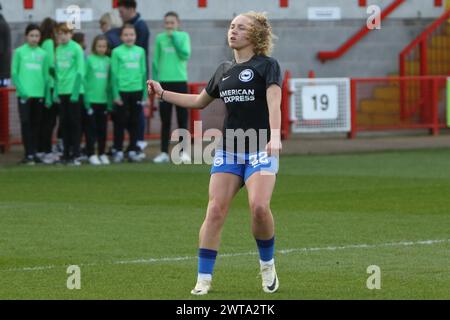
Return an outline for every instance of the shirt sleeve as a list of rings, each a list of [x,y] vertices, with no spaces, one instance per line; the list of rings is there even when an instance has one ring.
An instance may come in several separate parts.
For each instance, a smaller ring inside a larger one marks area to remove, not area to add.
[[[158,81],[159,77],[158,71],[159,71],[160,51],[160,43],[159,38],[158,36],[155,40],[154,49],[153,59],[152,66],[152,79]]]
[[[119,60],[118,58],[117,51],[113,50],[111,61],[111,84],[113,96],[113,100],[115,100],[120,99],[118,83]]]
[[[180,60],[186,61],[190,59],[191,53],[191,48],[190,37],[188,33],[184,32],[173,32],[172,35],[171,39]]]
[[[112,81],[111,60],[108,56],[109,67],[108,72],[108,76],[107,95],[107,110],[111,112],[113,109],[113,98]]]
[[[90,109],[91,107],[89,100],[90,96],[89,95],[88,85],[88,81],[90,74],[90,61],[91,61],[90,57],[88,57],[85,62],[85,70],[83,80],[83,82],[85,90],[84,98],[85,106],[86,109]]]
[[[281,71],[280,66],[277,60],[273,59],[270,59],[266,65],[264,76],[266,84],[266,88],[267,88],[273,84],[277,84],[280,88],[282,86]]]
[[[80,95],[81,89],[83,86],[85,70],[85,60],[82,48],[80,46],[76,46],[75,49],[77,68],[76,72],[76,76],[73,89],[72,90],[71,100],[76,101],[78,100]]]
[[[45,83],[45,103],[47,107],[51,107],[52,103],[51,91],[51,87],[49,82],[50,74],[50,56],[46,53],[45,56],[43,66],[43,76]]]
[[[220,82],[226,70],[226,66],[230,64],[229,62],[224,62],[219,66],[214,74],[210,80],[206,88],[205,89],[208,95],[214,98],[220,98],[219,85]]]
[[[20,50],[17,49],[14,54],[13,56],[11,70],[12,79],[17,91],[17,94],[19,97],[26,98],[27,96],[25,92],[25,88],[23,87],[21,82],[20,79],[20,65],[21,57]]]
[[[142,50],[141,59],[141,63],[140,61],[142,75],[143,87],[143,94],[142,101],[146,101],[148,99],[147,82],[147,64],[145,52],[146,51]]]
[[[50,68],[54,68],[55,64],[55,58],[54,45],[52,41],[50,40],[46,41],[42,44],[42,47],[46,52],[49,58],[49,66]]]

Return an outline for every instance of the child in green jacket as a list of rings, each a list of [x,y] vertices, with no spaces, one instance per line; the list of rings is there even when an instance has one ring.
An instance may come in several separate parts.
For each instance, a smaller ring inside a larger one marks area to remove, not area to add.
[[[144,49],[135,45],[136,39],[136,31],[134,25],[126,24],[121,31],[121,39],[123,44],[113,50],[112,55],[111,69],[112,73],[112,83],[114,103],[114,148],[116,152],[114,156],[114,163],[122,162],[124,157],[123,151],[124,131],[126,127],[129,133],[128,158],[130,162],[137,162],[143,159],[138,156],[139,150],[137,146],[139,123],[139,117],[142,111],[143,106],[148,104],[148,99],[146,87],[147,75],[146,57]]]
[[[52,153],[52,146],[53,134],[56,126],[59,109],[58,104],[54,103],[47,108],[44,108],[42,117],[42,121],[39,140],[38,155],[40,154],[42,161],[46,164],[53,164],[60,159],[57,155]],[[55,34],[57,22],[51,18],[45,18],[42,22],[40,26],[41,33],[40,46],[48,54],[50,72],[49,79],[49,85],[52,97],[54,92],[55,62],[55,44],[56,36]],[[62,147],[62,137],[60,129],[58,129],[58,145]]]
[[[160,82],[164,90],[180,93],[188,93],[188,82],[187,65],[191,55],[191,48],[190,37],[187,32],[179,31],[180,21],[178,14],[174,12],[167,12],[164,18],[165,31],[157,35],[154,46],[153,67],[153,79]],[[156,163],[165,163],[170,161],[169,154],[169,143],[171,131],[171,122],[173,105],[164,101],[160,101],[159,106],[161,121],[161,152],[153,161]],[[178,127],[182,129],[187,129],[188,123],[188,113],[187,109],[176,106],[176,111],[178,123]],[[180,156],[183,162],[190,162],[190,155],[186,152],[182,152]]]
[[[49,63],[47,54],[39,45],[41,34],[39,27],[33,23],[27,26],[25,33],[26,37],[26,43],[17,49],[13,55],[12,70],[12,79],[17,91],[22,138],[25,150],[25,156],[22,163],[31,165],[38,161],[37,152],[42,114],[44,108],[51,105],[50,88],[48,85],[49,77]]]
[[[55,63],[56,75],[55,92],[59,99],[60,103],[60,113],[63,137],[64,149],[64,160],[69,164],[78,166],[82,164],[79,160],[80,155],[81,125],[81,119],[84,105],[83,100],[84,89],[83,85],[85,69],[84,55],[81,46],[72,40],[72,31],[66,23],[60,23],[57,29],[58,45],[56,49],[56,65]]]
[[[88,56],[86,64],[85,87],[85,100],[88,110],[93,110],[94,123],[94,146],[90,146],[89,148],[95,149],[95,139],[97,142],[97,154],[94,149],[90,152],[93,154],[89,157],[89,162],[94,165],[98,165],[102,164],[106,165],[110,164],[109,160],[105,152],[106,147],[107,129],[107,119],[108,113],[112,110],[110,73],[111,65],[111,60],[107,55],[109,51],[108,39],[104,35],[99,35],[94,39],[91,50],[92,54]]]

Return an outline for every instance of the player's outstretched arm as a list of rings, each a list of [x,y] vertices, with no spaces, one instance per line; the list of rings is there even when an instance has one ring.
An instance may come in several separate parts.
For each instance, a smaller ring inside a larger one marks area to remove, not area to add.
[[[162,88],[159,82],[152,80],[147,80],[148,94],[151,95],[156,95],[156,97],[165,101],[182,107],[196,109],[202,109],[209,105],[214,99],[214,98],[208,95],[204,89],[200,94],[185,94],[168,91]]]
[[[267,90],[266,94],[269,112],[269,119],[271,131],[271,135],[270,140],[266,148],[269,155],[278,156],[280,153],[282,148],[281,137],[281,89],[278,85],[272,84]]]

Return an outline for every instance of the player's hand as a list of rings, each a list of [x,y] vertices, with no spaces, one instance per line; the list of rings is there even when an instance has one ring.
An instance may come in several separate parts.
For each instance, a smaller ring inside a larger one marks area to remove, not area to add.
[[[114,103],[119,106],[123,106],[124,104],[122,100],[120,99],[116,99],[115,98]]]
[[[266,151],[268,154],[268,156],[275,156],[275,157],[279,156],[280,153],[282,149],[282,144],[280,139],[278,138],[274,139],[272,138],[266,146]]]
[[[163,90],[159,82],[153,80],[149,80],[147,81],[148,95],[150,96],[154,94],[159,99],[160,99],[163,92]]]

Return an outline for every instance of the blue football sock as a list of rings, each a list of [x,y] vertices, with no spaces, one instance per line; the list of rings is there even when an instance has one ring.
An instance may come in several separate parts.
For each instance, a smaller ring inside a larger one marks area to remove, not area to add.
[[[217,251],[213,250],[200,248],[199,250],[198,257],[198,273],[201,274],[207,274],[212,275],[217,255]]]
[[[275,237],[271,238],[273,239],[267,240],[260,240],[256,239],[256,241],[258,248],[260,257],[260,261],[267,262],[272,260],[274,256],[274,249]]]

